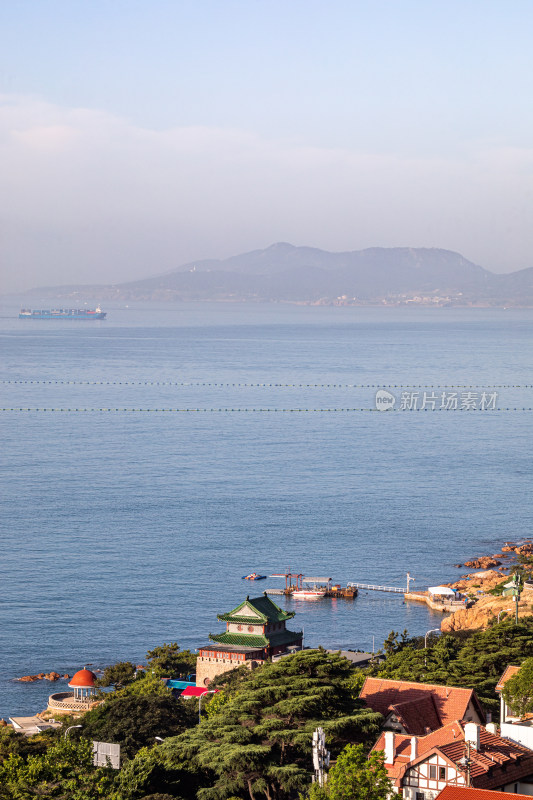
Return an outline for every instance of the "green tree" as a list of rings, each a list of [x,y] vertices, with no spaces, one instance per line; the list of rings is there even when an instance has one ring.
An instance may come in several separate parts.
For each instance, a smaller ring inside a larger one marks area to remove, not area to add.
[[[506,619],[484,631],[460,631],[429,640],[425,650],[423,638],[410,639],[402,649],[389,655],[385,662],[369,668],[369,674],[386,678],[450,685],[474,689],[482,705],[493,713],[493,718],[497,718],[499,706],[494,687],[508,664],[521,662],[525,657],[533,656],[533,617],[519,620],[518,625]]]
[[[116,664],[106,667],[102,676],[96,683],[96,686],[101,687],[106,687],[111,686],[122,687],[131,683],[135,678],[135,674],[136,668],[134,664],[130,662],[118,662]]]
[[[518,672],[505,683],[503,690],[503,696],[506,703],[520,718],[533,710],[533,658],[530,657],[524,661]]]
[[[181,651],[177,643],[174,642],[156,647],[147,653],[148,664],[147,669],[155,671],[161,675],[173,678],[185,677],[188,673],[194,673],[196,668],[196,655],[188,650]]]
[[[19,755],[11,754],[0,766],[0,797],[4,800],[29,800],[37,797],[62,800],[103,800],[110,796],[115,776],[108,769],[95,769],[92,764],[92,743],[85,741],[76,742],[60,738],[42,754],[28,756],[26,760]]]
[[[326,786],[328,795],[331,800],[387,800],[392,790],[392,785],[384,765],[384,752],[377,751],[371,752],[367,759],[364,748],[361,744],[355,745],[349,744],[339,755],[329,774]]]
[[[237,691],[232,692],[218,714],[204,718],[201,724],[174,739],[165,740],[160,749],[169,768],[194,770],[199,779],[198,800],[225,800],[233,795],[245,796],[252,800],[283,800],[304,789],[310,780],[312,769],[311,745],[313,732],[319,724],[325,729],[330,749],[336,754],[348,741],[371,742],[377,735],[382,717],[353,700],[348,683],[351,667],[348,661],[337,654],[329,654],[322,650],[299,652],[241,676]]]
[[[154,744],[156,736],[162,737],[175,736],[196,722],[195,709],[184,700],[175,699],[172,695],[143,695],[137,696],[119,695],[110,698],[104,703],[85,714],[82,721],[81,735],[85,738],[121,744],[121,755],[132,758],[141,747]]]

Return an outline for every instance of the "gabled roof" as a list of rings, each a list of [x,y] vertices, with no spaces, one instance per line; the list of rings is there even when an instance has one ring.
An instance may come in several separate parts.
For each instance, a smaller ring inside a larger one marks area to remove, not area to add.
[[[470,749],[471,764],[470,768],[471,780],[476,788],[497,788],[502,785],[510,783],[533,774],[533,753],[530,749],[492,733],[481,727],[480,732],[480,750]],[[454,764],[466,755],[466,744],[464,740],[455,742],[439,747],[440,752]]]
[[[507,792],[495,791],[468,787],[448,786],[437,795],[437,800],[509,800],[509,795],[516,800],[531,800],[531,795],[515,794],[510,794]]]
[[[464,735],[463,730],[459,722],[455,721],[430,733],[425,736],[417,737],[417,757],[416,761],[442,744],[448,743]],[[385,766],[389,777],[394,782],[401,778],[411,762],[411,735],[395,734],[394,740],[395,750],[394,764]],[[382,732],[372,750],[376,751],[385,749],[385,732]]]
[[[243,602],[231,611],[224,614],[217,615],[217,619],[221,621],[242,623],[243,622],[268,623],[285,621],[294,617],[295,612],[289,612],[285,611],[275,604],[266,594],[257,598],[251,599],[247,596]]]
[[[506,667],[504,672],[500,678],[498,683],[495,688],[495,692],[501,692],[506,682],[511,678],[518,672],[520,668],[519,666],[510,665]]]
[[[436,708],[434,699],[432,695],[428,693],[427,695],[411,700],[396,704],[390,707],[390,714],[394,714],[407,732],[412,735],[422,736],[441,727],[441,722]]]
[[[533,752],[527,748],[490,732],[480,725],[480,743],[479,750],[470,747],[470,778],[476,788],[496,788],[533,775]],[[457,769],[459,760],[466,756],[467,748],[462,724],[456,721],[424,737],[417,737],[417,758],[410,760],[411,736],[394,734],[395,756],[393,765],[385,765],[390,778],[399,788],[407,770],[425,760],[437,752]],[[383,732],[372,750],[385,750],[385,735]]]
[[[485,721],[485,715],[474,691],[470,689],[377,678],[367,677],[361,690],[360,697],[368,707],[386,717],[392,712],[396,713],[395,708],[402,712],[402,723],[409,734],[421,735],[456,720],[463,719],[471,701],[481,721]],[[432,698],[432,704],[419,702],[428,697]]]

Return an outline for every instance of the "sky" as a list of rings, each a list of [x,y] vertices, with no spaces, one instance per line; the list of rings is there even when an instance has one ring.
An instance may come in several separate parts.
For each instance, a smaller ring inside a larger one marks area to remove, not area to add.
[[[497,273],[533,267],[533,47],[533,4],[529,0],[196,0],[3,0],[0,4],[0,292],[67,283],[117,283],[159,274],[195,260],[226,257],[283,241],[335,251],[398,246],[447,248]]]

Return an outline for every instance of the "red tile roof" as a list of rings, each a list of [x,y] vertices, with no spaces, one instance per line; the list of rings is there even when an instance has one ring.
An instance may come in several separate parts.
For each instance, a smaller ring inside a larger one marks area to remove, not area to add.
[[[387,717],[390,712],[396,713],[395,709],[400,710],[402,723],[407,731],[414,735],[421,735],[454,721],[463,719],[471,700],[482,722],[486,719],[474,691],[470,689],[367,677],[363,685],[360,696],[367,706]]]
[[[519,666],[510,665],[507,666],[498,683],[495,688],[495,692],[501,692],[506,682],[518,672],[520,668]]]
[[[516,800],[531,800],[531,796],[522,794],[510,794],[507,792],[496,791],[466,787],[448,786],[437,795],[437,800],[507,800],[510,796]]]
[[[484,728],[480,726],[480,750],[470,749],[471,765],[470,769],[471,779],[476,788],[497,788],[533,774],[533,751],[510,740],[491,733]],[[440,752],[451,761],[455,763],[467,754],[465,740],[452,743],[439,747]]]
[[[436,707],[434,698],[432,694],[427,693],[418,698],[395,704],[390,707],[390,712],[392,712],[402,724],[405,730],[412,735],[422,736],[442,726]]]
[[[417,737],[417,758],[431,751],[436,747],[449,743],[464,736],[463,730],[459,722],[455,721],[424,736]],[[389,778],[394,781],[404,773],[405,769],[411,761],[411,735],[395,734],[394,740],[395,750],[395,759],[393,765],[385,764]],[[372,750],[385,750],[385,732],[382,732]]]
[[[492,733],[480,726],[480,746],[478,751],[470,747],[470,771],[471,779],[476,788],[495,788],[518,781],[533,774],[533,752],[527,748]],[[438,751],[453,764],[457,765],[458,761],[466,755],[466,746],[463,726],[456,721],[424,737],[417,737],[417,757],[411,761],[411,736],[395,734],[395,756],[393,765],[385,764],[389,778],[399,787],[405,773],[409,766],[424,760],[432,753]],[[385,733],[382,733],[372,750],[385,750]]]

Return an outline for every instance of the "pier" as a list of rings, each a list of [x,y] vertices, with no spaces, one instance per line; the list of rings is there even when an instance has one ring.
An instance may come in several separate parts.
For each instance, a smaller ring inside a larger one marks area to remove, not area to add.
[[[357,589],[362,589],[366,590],[387,592],[403,594],[407,594],[407,590],[408,589],[404,588],[377,585],[362,583],[354,582],[348,584],[348,587],[353,587]]]
[[[318,587],[325,590],[324,597],[333,598],[354,599],[358,593],[358,587],[354,584],[349,584],[345,587],[337,583],[333,583],[332,577],[306,577],[301,573],[293,573],[289,570],[285,573],[275,573],[270,575],[271,578],[281,578],[285,579],[285,588],[269,588],[264,590],[267,595],[283,595],[290,596],[296,591],[300,591],[306,587]]]

